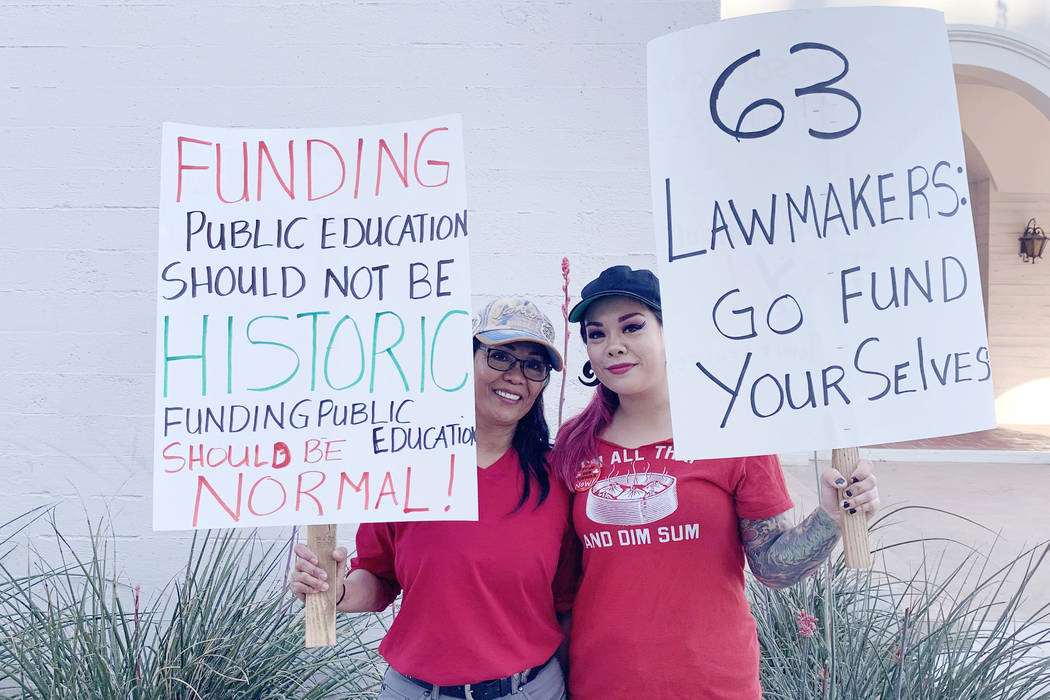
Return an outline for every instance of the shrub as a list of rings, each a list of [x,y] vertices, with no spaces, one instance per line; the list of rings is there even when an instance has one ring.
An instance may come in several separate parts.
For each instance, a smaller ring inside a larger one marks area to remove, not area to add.
[[[138,591],[118,582],[109,571],[107,540],[96,528],[89,557],[81,558],[52,524],[62,560],[57,566],[46,564],[36,552],[33,572],[14,575],[0,555],[0,690],[21,698],[101,698],[156,699],[273,698],[374,697],[384,666],[373,649],[384,630],[377,615],[339,616],[337,644],[331,648],[304,650],[304,607],[282,588],[287,553],[284,545],[265,543],[252,531],[199,532],[195,534],[184,573],[144,605]],[[41,512],[35,512],[1,526],[0,549],[12,550],[11,538]]]
[[[1001,568],[989,570],[986,556],[969,548],[961,563],[947,567],[941,558],[931,559],[934,539],[904,541],[878,548],[876,554],[903,547],[922,547],[924,565],[904,579],[885,570],[855,571],[846,569],[840,556],[835,563],[789,589],[771,590],[749,578],[748,587],[762,650],[761,677],[766,700],[805,700],[818,698],[942,700],[1050,698],[1050,601],[1023,617],[1018,605],[1030,591],[1029,580],[1050,552],[1050,542],[1024,552]],[[880,522],[906,509],[902,508],[885,513]],[[948,541],[945,546],[965,546]],[[1020,584],[1009,585],[1020,576]]]
[[[375,697],[385,665],[374,650],[385,631],[384,616],[339,615],[337,645],[327,649],[304,650],[304,609],[282,586],[288,550],[249,531],[201,532],[194,537],[184,572],[147,604],[110,574],[106,538],[96,528],[89,557],[81,558],[53,526],[62,560],[54,567],[35,555],[35,571],[16,575],[5,565],[14,550],[11,538],[48,512],[35,511],[0,526],[0,691],[23,699],[124,698],[131,700],[275,698]],[[1050,698],[1050,602],[1024,617],[1021,610],[1032,576],[1050,554],[1050,542],[1027,551],[1000,568],[990,569],[984,554],[969,549],[961,563],[949,567],[930,553],[941,540],[914,539],[881,547],[876,554],[903,547],[920,547],[932,557],[908,577],[895,576],[885,568],[859,572],[845,569],[841,558],[794,587],[773,591],[748,578],[748,588],[762,649],[761,678],[767,700],[808,700],[812,699],[1011,700]],[[872,528],[901,512],[904,508],[888,512]]]

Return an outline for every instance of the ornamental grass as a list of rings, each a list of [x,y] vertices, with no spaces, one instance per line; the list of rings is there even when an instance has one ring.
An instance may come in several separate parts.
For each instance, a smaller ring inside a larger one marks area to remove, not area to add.
[[[58,543],[59,562],[46,562],[31,547],[29,574],[14,573],[14,559],[26,554],[13,540],[35,520],[52,515],[38,510],[0,525],[0,697],[59,700],[91,698],[141,700],[321,698],[375,697],[384,667],[374,648],[385,630],[378,615],[339,615],[338,642],[333,648],[304,650],[304,607],[283,588],[287,546],[263,541],[251,531],[198,532],[193,538],[184,572],[148,601],[113,575],[112,537],[95,529],[88,556],[82,557],[49,521]]]
[[[113,536],[96,528],[88,555],[81,557],[54,526],[51,511],[37,510],[0,525],[0,697],[57,700],[69,699],[360,698],[376,696],[385,666],[374,650],[386,629],[387,615],[339,615],[337,645],[327,649],[304,650],[304,607],[283,589],[289,556],[286,544],[265,542],[253,531],[198,532],[192,542],[183,573],[148,600],[114,575]],[[943,539],[911,539],[878,547],[876,561],[898,548],[919,547],[926,555],[920,568],[907,576],[893,575],[885,565],[861,572],[845,569],[841,557],[805,581],[780,591],[769,589],[748,578],[748,591],[762,649],[761,677],[768,700],[850,699],[1023,700],[1050,699],[1050,591],[1032,589],[1030,582],[1038,567],[1050,565],[1050,542],[1024,552],[1003,566],[990,567],[988,554]],[[47,562],[30,547],[30,573],[15,573],[15,559],[25,566],[26,549],[16,543],[21,532],[47,519],[58,543],[59,562]],[[945,545],[965,548],[965,557],[950,566],[940,553]],[[905,516],[908,508],[897,508],[872,523],[876,534],[887,521]]]
[[[841,557],[806,580],[784,590],[771,590],[749,578],[748,588],[762,649],[761,678],[766,700],[880,699],[885,700],[1033,700],[1050,698],[1050,591],[1036,590],[1029,584],[1038,567],[1050,565],[1050,541],[1022,552],[1002,566],[989,565],[991,552],[977,551],[960,542],[941,538],[908,539],[875,548],[875,562],[885,562],[887,553],[904,548],[919,548],[922,565],[905,577],[891,573],[884,563],[866,571],[847,570]],[[871,524],[876,536],[887,522],[904,517],[913,506],[891,509]],[[957,546],[964,554],[949,565],[943,552]]]

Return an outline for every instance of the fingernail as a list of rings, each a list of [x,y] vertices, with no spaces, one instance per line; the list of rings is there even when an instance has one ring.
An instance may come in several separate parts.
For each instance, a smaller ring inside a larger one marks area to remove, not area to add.
[[[851,497],[853,496],[853,494],[851,490],[846,490],[845,493],[846,496]]]
[[[856,509],[850,509],[849,512],[852,516],[852,514],[856,514]]]
[[[844,501],[843,504],[843,508],[848,508],[850,507],[850,503],[848,501]]]
[[[323,582],[322,582],[321,586],[321,590],[324,591],[328,590],[328,584]]]
[[[852,477],[851,481],[853,482],[851,483],[858,483],[859,481],[860,480],[856,477]]]
[[[837,480],[836,478],[835,484],[840,486],[845,485],[846,481],[842,478],[838,478]]]

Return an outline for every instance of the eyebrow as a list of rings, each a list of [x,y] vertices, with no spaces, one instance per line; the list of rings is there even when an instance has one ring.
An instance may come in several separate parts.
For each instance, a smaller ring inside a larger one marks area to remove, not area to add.
[[[543,351],[532,348],[525,352],[529,358],[538,358],[542,359],[545,354]],[[523,350],[514,343],[509,343],[501,347],[503,347],[506,351],[507,348],[513,348],[520,351]],[[498,348],[501,346],[494,346],[494,348]]]
[[[628,319],[635,316],[644,316],[639,312],[631,312],[619,317],[616,322],[623,322]],[[598,321],[588,321],[584,326],[602,326],[603,324]]]

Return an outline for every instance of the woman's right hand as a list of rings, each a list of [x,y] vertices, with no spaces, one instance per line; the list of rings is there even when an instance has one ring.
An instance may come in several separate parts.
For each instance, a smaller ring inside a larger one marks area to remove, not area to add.
[[[303,603],[307,594],[327,591],[330,585],[346,585],[345,580],[338,574],[345,570],[345,564],[348,554],[344,547],[337,547],[330,555],[336,563],[337,578],[342,579],[336,582],[328,582],[326,573],[319,565],[319,560],[316,554],[303,543],[297,543],[294,548],[296,559],[294,568],[288,588]]]

